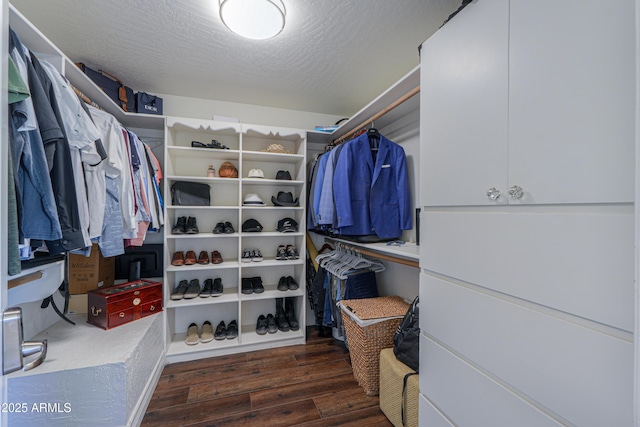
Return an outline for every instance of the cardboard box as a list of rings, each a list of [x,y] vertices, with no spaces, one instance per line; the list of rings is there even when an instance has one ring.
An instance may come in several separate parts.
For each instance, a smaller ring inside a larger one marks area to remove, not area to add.
[[[115,272],[115,257],[104,258],[101,253],[97,244],[93,244],[91,251],[91,255],[87,257],[75,254],[69,254],[69,290],[71,295],[80,294],[84,294],[90,291],[106,286],[110,286],[114,284]]]
[[[77,295],[70,295],[68,309],[68,314],[88,314],[88,304],[87,306],[88,298],[88,294],[79,294]]]

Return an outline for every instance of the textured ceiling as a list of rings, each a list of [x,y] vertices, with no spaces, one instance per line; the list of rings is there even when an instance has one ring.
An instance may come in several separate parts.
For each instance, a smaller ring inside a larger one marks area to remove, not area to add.
[[[349,116],[358,111],[412,69],[419,63],[418,48],[460,4],[462,0],[284,0],[287,10],[287,24],[279,37],[264,41],[245,40],[233,34],[222,24],[217,13],[217,0],[11,0],[12,4],[72,60],[112,72],[134,90],[275,107],[312,112]]]

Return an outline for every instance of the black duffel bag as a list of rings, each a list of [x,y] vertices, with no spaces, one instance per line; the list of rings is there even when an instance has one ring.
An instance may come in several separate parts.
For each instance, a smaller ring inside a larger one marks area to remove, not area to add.
[[[122,81],[113,75],[103,70],[94,70],[88,67],[83,63],[80,62],[75,64],[99,87],[117,104],[126,112],[135,112],[135,100],[134,93],[132,89],[124,85]]]
[[[210,206],[210,187],[208,184],[184,181],[175,181],[171,187],[172,205],[177,206]]]
[[[418,307],[419,297],[417,296],[412,303],[396,331],[393,338],[393,350],[396,358],[413,370],[419,372],[419,339],[420,335],[419,318],[419,309]]]

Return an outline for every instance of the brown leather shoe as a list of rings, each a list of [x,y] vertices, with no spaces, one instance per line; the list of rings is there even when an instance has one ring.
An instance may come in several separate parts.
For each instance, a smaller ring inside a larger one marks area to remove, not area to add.
[[[181,251],[177,251],[179,252],[175,252],[172,260],[171,263],[174,266],[180,266],[184,265],[185,262],[184,257],[184,253]]]
[[[186,265],[192,265],[196,264],[196,255],[194,251],[192,250],[186,252],[184,263]]]
[[[214,264],[219,264],[223,262],[223,260],[219,251],[215,250],[213,252],[212,250],[211,261]]]
[[[200,264],[205,265],[210,263],[208,253],[207,251],[201,251],[198,258],[198,264]]]

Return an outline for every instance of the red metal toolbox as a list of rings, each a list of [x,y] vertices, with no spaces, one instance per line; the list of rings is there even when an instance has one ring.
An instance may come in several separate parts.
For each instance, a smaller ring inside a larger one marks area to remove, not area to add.
[[[88,292],[88,309],[87,318],[89,323],[104,329],[109,329],[141,318],[162,311],[162,282],[139,280]]]

